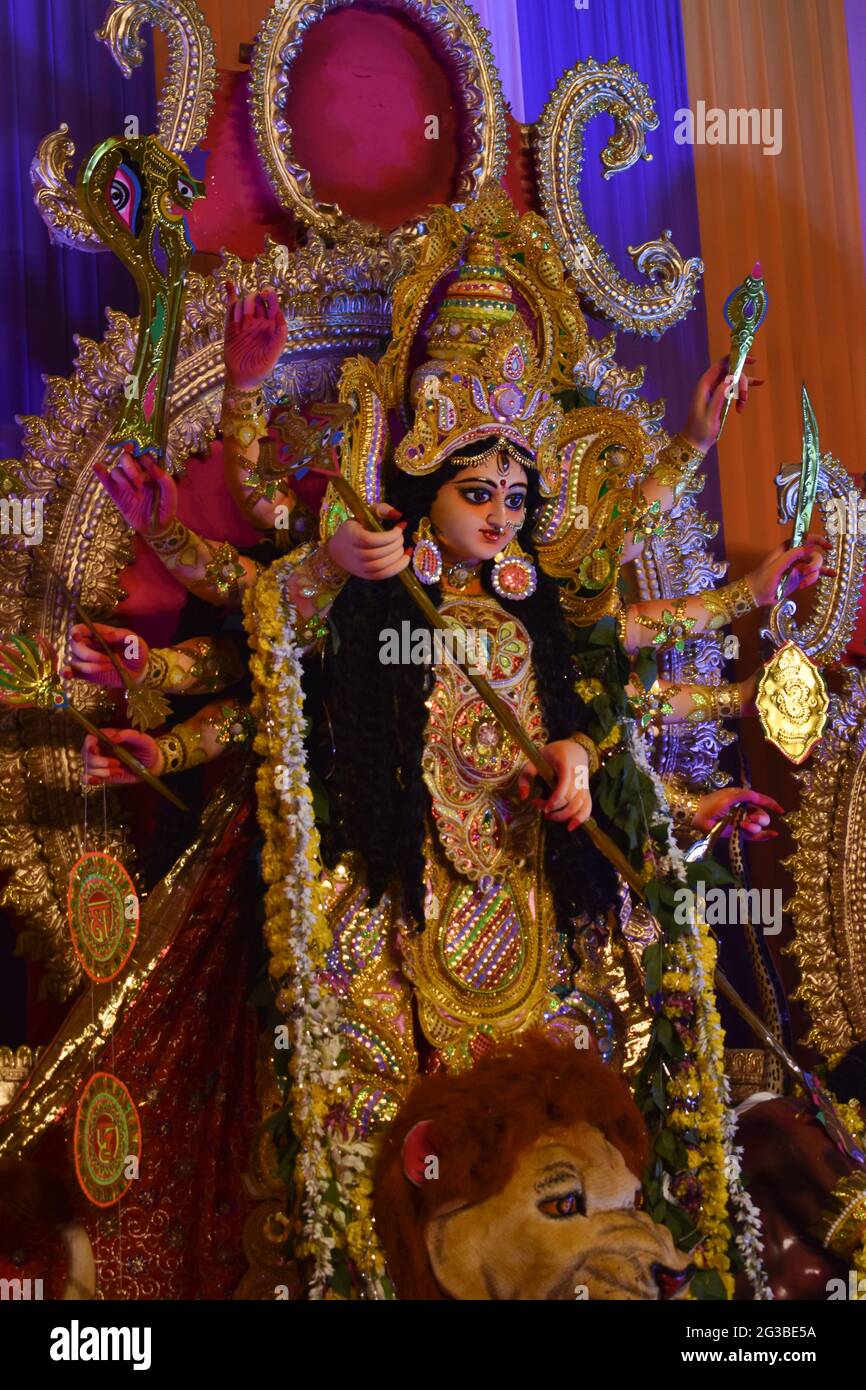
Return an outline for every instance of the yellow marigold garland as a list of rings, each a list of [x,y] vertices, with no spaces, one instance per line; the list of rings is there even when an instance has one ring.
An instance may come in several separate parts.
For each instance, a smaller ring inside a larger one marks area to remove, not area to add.
[[[277,1003],[289,1022],[292,1039],[291,1125],[299,1146],[296,1170],[300,1189],[300,1227],[294,1253],[311,1261],[310,1295],[334,1298],[337,1265],[357,1269],[363,1293],[375,1297],[387,1296],[384,1260],[373,1228],[370,1171],[373,1147],[328,1122],[349,1097],[342,1059],[338,1000],[321,985],[325,954],[331,942],[326,916],[319,843],[306,767],[301,658],[294,636],[299,620],[288,593],[292,556],[263,572],[244,602],[245,623],[252,647],[253,709],[258,729],[254,747],[262,759],[257,776],[258,817],[264,834],[263,873],[267,886],[265,935],[270,955],[269,971],[278,988]]]

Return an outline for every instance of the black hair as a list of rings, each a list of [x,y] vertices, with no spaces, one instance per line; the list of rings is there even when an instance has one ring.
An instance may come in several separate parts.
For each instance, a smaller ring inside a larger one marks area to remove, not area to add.
[[[398,895],[407,914],[423,928],[423,837],[432,807],[421,769],[427,713],[425,702],[434,682],[430,667],[417,664],[384,665],[380,660],[380,631],[396,629],[407,619],[415,630],[428,624],[398,579],[374,582],[352,578],[333,605],[332,616],[338,639],[328,654],[324,682],[334,757],[329,783],[332,797],[329,849],[333,855],[354,851],[362,857],[372,902],[387,890]],[[520,619],[531,637],[533,666],[549,741],[566,738],[586,727],[585,707],[573,690],[575,677],[567,628],[560,606],[557,580],[542,571],[530,533],[540,497],[537,471],[529,466],[525,520],[518,537],[522,549],[536,562],[537,586],[534,595],[519,601],[497,598],[500,605]],[[546,866],[560,929],[567,930],[577,915],[604,915],[616,899],[616,880],[612,869],[582,832],[568,833],[564,824],[549,823],[546,833]],[[454,477],[458,469],[448,461],[433,473],[417,477],[393,470],[387,489],[388,499],[407,523],[405,534],[411,539],[443,484]],[[492,561],[481,566],[481,586],[491,595]],[[490,447],[485,439],[460,455],[463,462]],[[426,590],[438,607],[442,593],[436,584]]]

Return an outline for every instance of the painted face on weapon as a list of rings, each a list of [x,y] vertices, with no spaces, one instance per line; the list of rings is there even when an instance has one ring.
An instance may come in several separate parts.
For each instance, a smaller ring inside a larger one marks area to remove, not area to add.
[[[140,234],[142,225],[143,193],[140,174],[131,162],[124,161],[119,163],[112,177],[109,189],[109,202],[119,221],[136,237]]]
[[[497,456],[461,468],[442,485],[430,510],[430,517],[445,563],[492,560],[522,528],[526,513],[527,476],[525,469],[502,450]]]

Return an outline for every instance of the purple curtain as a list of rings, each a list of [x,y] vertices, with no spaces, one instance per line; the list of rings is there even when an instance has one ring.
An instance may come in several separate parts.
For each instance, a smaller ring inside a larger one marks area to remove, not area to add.
[[[106,0],[0,0],[0,262],[4,288],[0,317],[0,458],[18,455],[21,437],[14,415],[41,412],[44,389],[42,374],[69,375],[75,353],[73,333],[101,339],[107,306],[134,313],[137,300],[131,277],[112,255],[83,253],[52,245],[47,230],[35,208],[28,171],[40,139],[66,122],[77,149],[70,175],[74,179],[78,163],[102,138],[123,133],[126,116],[136,115],[142,135],[155,130],[155,86],[152,62],[148,59],[125,80],[106,47],[93,37],[109,7]]]
[[[613,121],[602,115],[589,124],[580,197],[589,223],[620,271],[633,280],[636,274],[625,247],[653,239],[668,227],[683,256],[700,256],[698,209],[691,147],[674,144],[674,112],[689,105],[686,65],[679,0],[590,0],[584,10],[567,0],[516,0],[520,35],[520,50],[526,122],[536,122],[563,71],[591,57],[602,63],[615,56],[632,67],[649,88],[661,124],[646,140],[652,158],[605,182],[601,176],[600,153],[611,133]],[[711,361],[706,310],[701,289],[689,315],[657,341],[622,333],[618,337],[617,359],[627,366],[647,365],[646,392],[650,400],[663,396],[667,400],[666,425],[672,432],[683,425],[694,381]],[[721,523],[720,498],[714,454],[710,458],[702,505]],[[712,306],[712,356],[721,356],[728,344],[720,306]]]
[[[856,150],[864,256],[866,261],[866,84],[862,77],[866,60],[866,8],[862,0],[845,0],[845,6],[849,61],[851,98]],[[857,79],[858,71],[862,76]]]

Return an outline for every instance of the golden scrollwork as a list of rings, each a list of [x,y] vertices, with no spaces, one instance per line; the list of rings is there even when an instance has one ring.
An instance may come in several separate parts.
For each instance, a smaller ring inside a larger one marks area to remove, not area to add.
[[[166,82],[159,99],[157,137],[166,148],[175,152],[194,148],[204,136],[211,113],[216,82],[216,70],[213,37],[195,0],[111,0],[112,7],[96,37],[106,43],[126,78],[144,60],[140,28],[145,21],[163,29],[168,38],[169,60]],[[48,228],[52,241],[80,251],[104,250],[103,243],[80,208],[75,191],[66,171],[76,151],[65,122],[42,139],[31,164],[30,176],[37,210]]]
[[[834,573],[819,576],[808,617],[801,624],[797,619],[797,608],[794,600],[783,600],[770,611],[768,634],[776,647],[794,641],[817,665],[826,666],[840,659],[851,639],[861,598],[866,561],[866,500],[843,464],[829,452],[821,456],[817,489],[816,504],[833,547],[826,564]],[[793,518],[796,509],[801,465],[785,465],[776,477],[779,523],[783,524]]]
[[[576,289],[564,266],[545,222],[534,213],[519,214],[505,190],[496,183],[486,183],[475,200],[460,210],[441,204],[429,209],[426,234],[419,240],[412,256],[412,263],[396,282],[393,299],[393,336],[379,364],[385,403],[402,410],[407,426],[412,415],[405,389],[410,377],[409,360],[429,298],[436,284],[459,266],[469,238],[482,233],[494,241],[499,262],[509,282],[517,288],[534,316],[539,376],[553,392],[573,388],[575,368],[587,348],[589,337]]]
[[[53,243],[85,251],[98,251],[104,249],[100,238],[79,206],[75,191],[67,176],[67,169],[75,154],[75,144],[69,136],[69,129],[65,121],[58,129],[43,138],[31,163],[30,176],[37,210],[48,228]]]
[[[164,31],[168,42],[168,67],[165,83],[159,98],[156,136],[162,145],[175,153],[193,149],[205,135],[213,106],[216,78],[215,45],[210,29],[196,0],[111,0],[111,7],[95,37],[106,44],[125,77],[130,77],[133,68],[141,65],[144,57],[144,46],[140,30],[146,22]]]
[[[109,328],[101,345],[81,339],[78,360],[71,379],[49,378],[42,417],[24,416],[22,459],[8,461],[4,468],[20,491],[43,506],[43,540],[38,553],[47,555],[66,585],[90,613],[109,613],[119,601],[118,573],[131,558],[127,529],[91,471],[113,422],[136,336],[130,319],[109,312]],[[0,721],[0,867],[9,871],[0,900],[14,912],[22,949],[43,964],[45,990],[56,998],[67,999],[79,984],[80,972],[65,925],[69,869],[83,851],[80,732],[64,717],[36,711],[4,712]],[[0,547],[0,597],[9,629],[43,634],[66,661],[71,627],[76,620],[64,596],[20,536],[9,535]],[[104,722],[110,705],[98,687],[81,682],[73,686],[73,702],[96,723]],[[131,861],[113,797],[108,798],[109,852]]]
[[[850,668],[820,747],[815,752],[808,771],[796,774],[803,787],[799,809],[788,817],[797,848],[785,862],[793,876],[797,890],[788,906],[794,922],[795,936],[786,951],[796,959],[801,977],[796,995],[810,1011],[811,1027],[806,1042],[831,1058],[866,1038],[866,810],[866,676]]]
[[[281,205],[318,231],[332,234],[346,219],[338,204],[321,203],[314,192],[311,173],[297,162],[293,149],[292,131],[280,111],[292,82],[292,69],[310,28],[330,12],[351,6],[355,0],[291,0],[272,7],[257,36],[251,71],[250,97],[252,121],[261,160]],[[383,0],[383,5],[402,14],[418,25],[455,73],[465,132],[464,158],[456,180],[455,201],[465,202],[473,198],[486,180],[498,180],[504,172],[508,150],[505,108],[488,34],[466,0]]]
[[[605,179],[630,168],[639,159],[652,158],[646,149],[646,134],[659,124],[648,89],[629,66],[614,59],[603,65],[590,58],[563,73],[536,126],[534,143],[537,174],[542,208],[562,256],[588,300],[611,323],[638,334],[658,336],[682,318],[691,308],[704,265],[698,258],[684,259],[666,230],[656,239],[628,249],[638,273],[647,277],[649,284],[637,285],[621,275],[587,224],[580,200],[579,184],[583,162],[585,127],[594,116],[607,111],[614,119],[614,132],[601,155]]]

